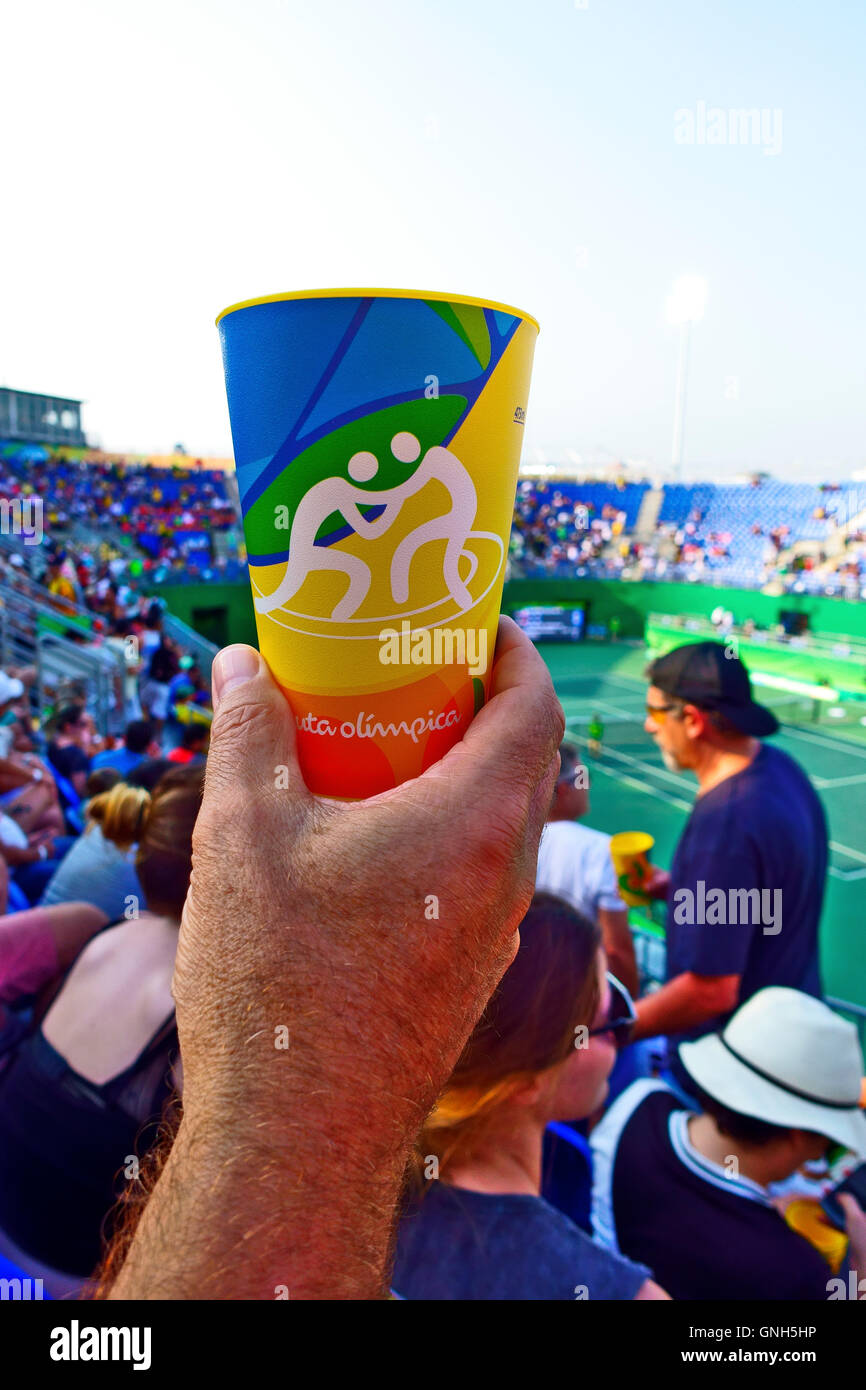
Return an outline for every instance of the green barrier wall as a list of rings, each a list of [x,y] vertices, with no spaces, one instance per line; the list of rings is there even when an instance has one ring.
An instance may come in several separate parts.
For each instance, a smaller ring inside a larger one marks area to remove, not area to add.
[[[219,646],[240,642],[257,646],[255,619],[250,590],[248,583],[162,585],[151,590],[154,596],[164,599],[170,612]]]
[[[643,637],[645,620],[651,612],[693,614],[708,617],[718,604],[732,611],[738,624],[751,616],[760,626],[778,623],[780,610],[789,609],[807,613],[812,631],[866,637],[866,603],[848,603],[841,599],[789,594],[773,597],[751,590],[722,588],[686,583],[629,582],[585,579],[519,579],[506,584],[502,610],[507,611],[529,605],[583,602],[587,605],[587,622],[608,625],[615,615],[619,620],[621,637]],[[248,584],[164,585],[153,592],[165,599],[171,612],[220,645],[230,642],[256,643],[255,622]]]
[[[738,624],[750,616],[760,626],[772,626],[778,622],[781,609],[807,613],[811,631],[866,636],[866,605],[818,596],[789,594],[774,597],[752,590],[716,587],[686,583],[641,582],[583,579],[515,579],[506,584],[503,605],[504,612],[529,605],[583,602],[587,604],[587,622],[608,625],[614,615],[619,619],[621,637],[639,637],[643,635],[645,619],[651,612],[708,616],[720,604],[732,612]]]

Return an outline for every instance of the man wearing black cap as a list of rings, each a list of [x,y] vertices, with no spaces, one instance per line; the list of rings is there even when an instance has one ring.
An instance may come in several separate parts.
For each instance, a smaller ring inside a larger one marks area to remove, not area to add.
[[[649,664],[646,730],[654,739],[669,770],[694,772],[699,784],[697,799],[676,850],[670,874],[658,874],[652,887],[668,901],[666,984],[637,1003],[637,1037],[666,1035],[674,1045],[720,1030],[737,1007],[763,987],[784,986],[820,997],[818,930],[827,869],[827,827],[821,803],[806,774],[790,756],[760,740],[779,729],[775,715],[753,700],[748,672],[729,644],[706,641],[680,646]],[[670,1059],[676,1079],[688,1090],[688,1078],[670,1047]]]

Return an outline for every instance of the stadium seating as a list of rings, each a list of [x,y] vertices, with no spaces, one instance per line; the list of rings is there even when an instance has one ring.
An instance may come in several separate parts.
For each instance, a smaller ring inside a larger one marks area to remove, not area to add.
[[[758,473],[749,483],[670,483],[663,486],[654,533],[646,534],[646,514],[636,535],[642,502],[651,488],[649,481],[521,480],[515,508],[512,558],[526,574],[586,574],[608,577],[688,579],[759,588],[774,578],[797,590],[858,593],[866,575],[866,539],[850,525],[866,510],[866,484],[787,483]],[[209,468],[160,466],[90,453],[0,441],[0,497],[42,496],[51,540],[88,555],[106,546],[161,584],[245,578],[235,497],[223,472]],[[26,556],[32,570],[37,548]]]

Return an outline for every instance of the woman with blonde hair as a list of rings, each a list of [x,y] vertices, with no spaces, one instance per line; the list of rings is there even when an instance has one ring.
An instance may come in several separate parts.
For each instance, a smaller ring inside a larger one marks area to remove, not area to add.
[[[191,872],[192,834],[203,791],[203,768],[187,766],[164,774],[152,793],[122,783],[92,801],[90,810],[107,841],[124,849],[136,844],[135,866],[148,907],[130,901],[124,920],[93,938],[79,956],[36,1031],[21,1043],[0,1078],[0,1252],[34,1277],[43,1277],[46,1289],[56,1296],[79,1291],[100,1259],[104,1220],[127,1182],[137,1177],[139,1157],[151,1141],[175,1085],[176,1035],[171,987],[180,919]]]
[[[606,1250],[541,1197],[543,1136],[550,1121],[578,1119],[602,1106],[618,1046],[627,1041],[634,1016],[629,995],[607,970],[598,927],[562,900],[545,893],[537,893],[520,927],[520,947],[466,1046],[444,1092],[421,1132],[406,1210],[400,1224],[392,1287],[402,1298],[472,1300],[655,1299],[668,1297],[650,1278],[650,1270]]]
[[[143,906],[144,896],[135,868],[135,840],[129,840],[138,827],[138,811],[143,792],[116,778],[114,785],[90,795],[84,832],[73,844],[47,884],[40,899],[40,906],[46,907],[71,901],[87,901],[105,913],[109,921],[116,921],[124,915],[132,900]],[[107,818],[114,833],[109,833],[103,823]],[[104,774],[104,770],[90,775],[89,781]]]

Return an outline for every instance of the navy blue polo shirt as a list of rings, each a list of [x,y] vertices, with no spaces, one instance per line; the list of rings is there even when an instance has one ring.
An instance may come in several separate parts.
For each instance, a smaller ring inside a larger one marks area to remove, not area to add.
[[[822,805],[809,779],[792,757],[764,743],[749,766],[718,784],[697,800],[682,834],[673,860],[667,906],[666,979],[688,972],[710,976],[741,975],[738,1005],[766,986],[785,986],[820,997],[818,933],[827,870],[828,832]],[[721,1029],[731,1014],[714,1017],[676,1037],[676,1044]]]
[[[591,1135],[594,1164],[593,1225],[595,1237],[614,1252],[652,1267],[656,1281],[676,1300],[826,1300],[833,1271],[817,1250],[787,1224],[764,1187],[707,1159],[690,1144],[688,1125],[691,1112],[683,1108],[681,1099],[660,1081],[646,1079],[632,1084],[615,1102]]]

